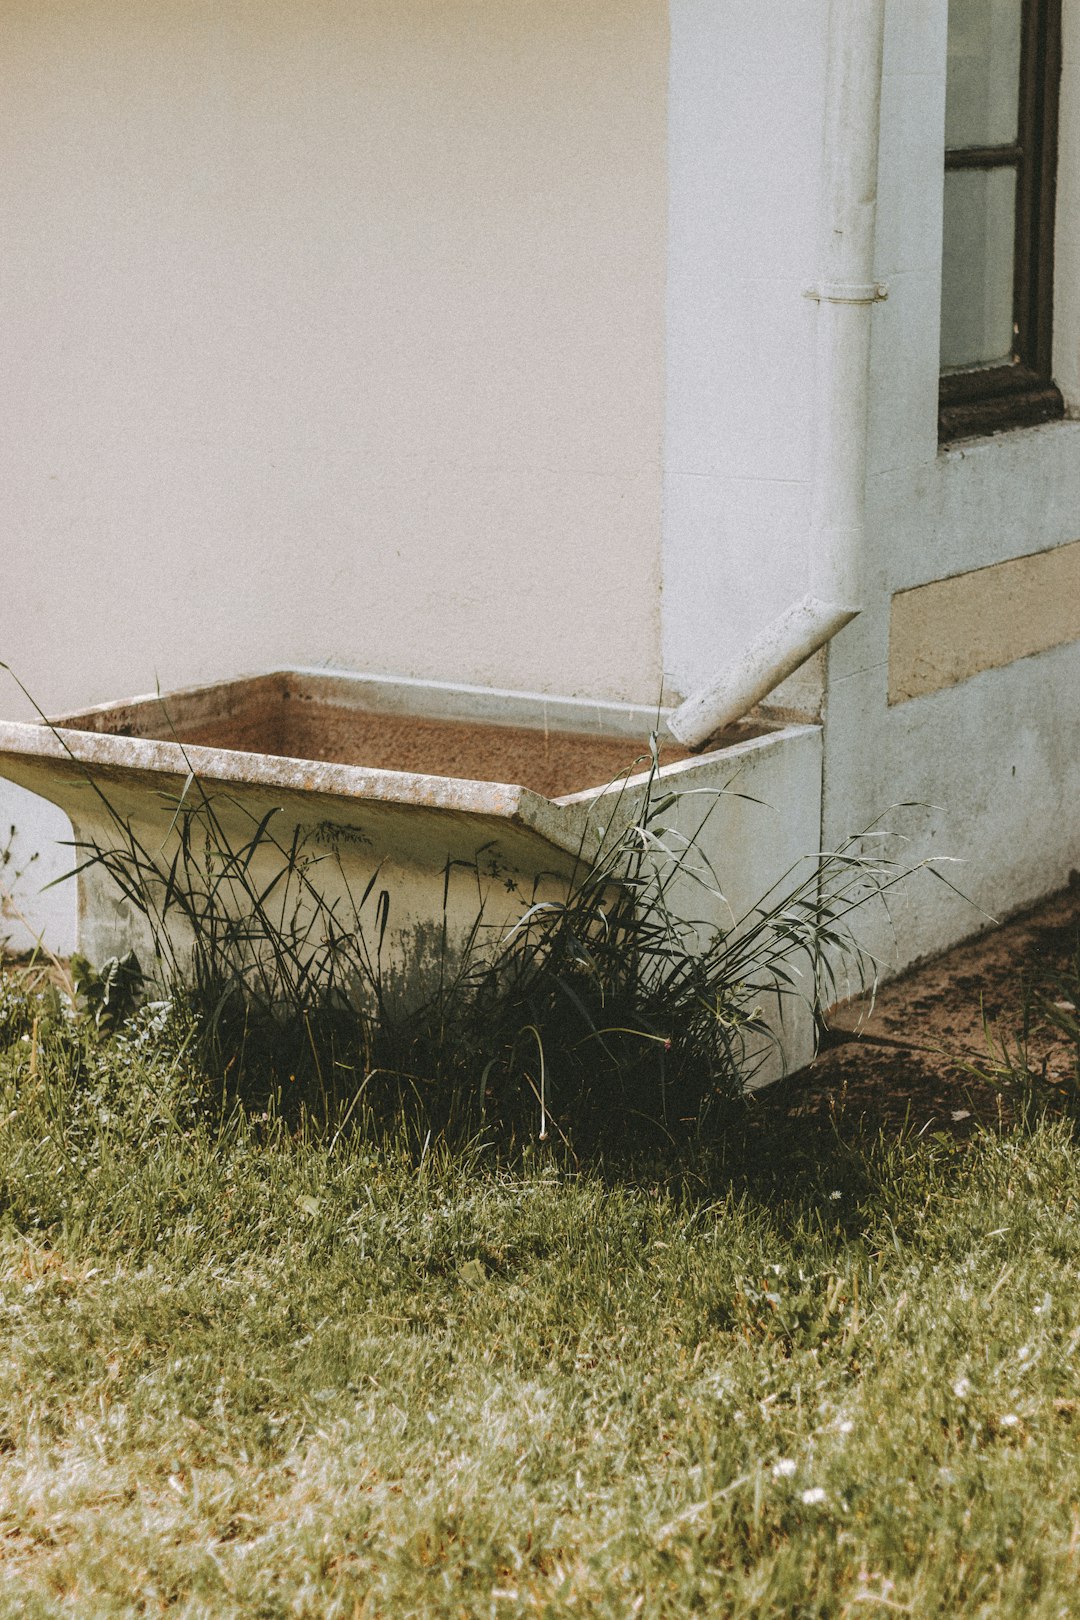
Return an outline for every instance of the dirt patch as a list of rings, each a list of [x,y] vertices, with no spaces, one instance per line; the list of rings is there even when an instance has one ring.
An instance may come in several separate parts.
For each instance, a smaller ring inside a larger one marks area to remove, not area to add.
[[[431,718],[364,707],[361,703],[329,700],[300,672],[279,672],[143,699],[135,699],[61,717],[51,723],[62,728],[203,746],[284,758],[524,786],[550,799],[601,787],[649,766],[649,745],[645,723],[640,736],[617,735],[586,723],[580,731],[500,722],[497,712],[494,719]],[[758,719],[738,723],[710,739],[710,751],[749,741],[777,728],[774,720]],[[661,763],[667,765],[689,759],[689,752],[667,737],[661,745]]]
[[[645,741],[516,727],[483,725],[401,716],[385,716],[295,700],[264,716],[237,715],[191,729],[183,740],[218,747],[375,768],[523,785],[549,798],[603,785],[635,769],[648,769],[648,749]],[[686,751],[672,745],[661,750],[664,764],[688,757]]]
[[[550,798],[604,786],[636,770],[649,768],[648,736],[621,736],[599,730],[571,730],[380,712],[340,702],[327,702],[305,689],[304,679],[283,673],[246,679],[64,716],[54,723],[64,728],[232,750],[240,752],[453,778],[521,785]],[[713,749],[748,740],[772,728],[765,723],[739,724],[712,740]],[[689,752],[667,738],[660,749],[663,765],[687,759]]]
[[[1008,1124],[1014,1115],[1011,1099],[972,1071],[987,1068],[991,1045],[1015,1047],[1024,1022],[1024,984],[1065,967],[1076,950],[1080,931],[1080,885],[1076,885],[999,927],[915,969],[879,990],[872,1008],[866,998],[844,1004],[830,1014],[821,1052],[813,1064],[759,1096],[762,1111],[822,1121],[839,1112],[874,1129],[948,1130],[963,1135],[977,1124]],[[1036,1021],[1028,1036],[1028,1054],[1052,1079],[1066,1077],[1075,1061],[1075,1049],[1063,1037]]]

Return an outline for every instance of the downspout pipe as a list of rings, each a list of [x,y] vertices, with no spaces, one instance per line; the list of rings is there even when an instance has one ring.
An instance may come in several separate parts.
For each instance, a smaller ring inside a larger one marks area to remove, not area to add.
[[[833,0],[830,6],[819,269],[818,283],[805,295],[817,301],[815,402],[816,438],[813,470],[810,531],[811,583],[809,592],[760,631],[739,657],[674,711],[667,723],[676,740],[693,749],[744,715],[857,615],[861,608],[868,433],[871,318],[873,304],[886,296],[886,289],[874,281],[875,223],[885,0]]]

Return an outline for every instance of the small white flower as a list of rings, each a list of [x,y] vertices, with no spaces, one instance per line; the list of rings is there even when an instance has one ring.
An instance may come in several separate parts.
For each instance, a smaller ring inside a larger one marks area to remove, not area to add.
[[[801,1500],[803,1504],[808,1506],[819,1505],[825,1502],[826,1498],[826,1493],[824,1489],[820,1487],[812,1487],[803,1491],[801,1495]]]
[[[839,1201],[842,1197],[842,1193],[840,1189],[836,1189],[831,1191],[829,1196],[831,1201]]]
[[[952,1386],[953,1392],[957,1399],[961,1400],[965,1399],[970,1392],[971,1387],[970,1382],[966,1377],[959,1377]]]
[[[773,1467],[772,1472],[773,1478],[791,1478],[796,1473],[797,1467],[796,1460],[789,1458],[781,1458]]]
[[[1002,1428],[1012,1428],[1019,1424],[1019,1418],[1016,1414],[1008,1413],[999,1418],[999,1426]]]
[[[837,1425],[839,1433],[845,1435],[850,1434],[854,1428],[853,1420],[847,1419],[842,1421]]]

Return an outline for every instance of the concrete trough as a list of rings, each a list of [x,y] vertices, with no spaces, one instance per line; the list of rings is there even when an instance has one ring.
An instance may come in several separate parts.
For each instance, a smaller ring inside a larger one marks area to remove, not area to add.
[[[384,951],[404,981],[435,937],[454,946],[468,936],[481,912],[486,938],[497,938],[535,896],[560,892],[605,836],[639,813],[648,780],[650,730],[663,731],[663,711],[460,686],[313,671],[288,670],[108,704],[41,723],[0,722],[0,774],[59,806],[69,816],[77,846],[115,847],[121,824],[165,865],[176,833],[176,806],[206,794],[232,848],[241,848],[268,815],[273,838],[255,854],[254,880],[269,883],[280,848],[300,847],[321,897],[345,919],[372,879],[390,897]],[[729,927],[817,846],[820,822],[820,728],[742,726],[693,756],[670,742],[660,751],[660,791],[681,794],[665,817],[691,836],[711,806],[699,849],[722,881],[722,902],[688,879],[677,880],[671,900],[704,928]],[[133,948],[148,962],[153,948],[145,919],[98,865],[78,875],[78,944],[96,962]],[[808,1020],[797,1018],[785,1029],[788,1064],[806,1060],[813,1039]]]

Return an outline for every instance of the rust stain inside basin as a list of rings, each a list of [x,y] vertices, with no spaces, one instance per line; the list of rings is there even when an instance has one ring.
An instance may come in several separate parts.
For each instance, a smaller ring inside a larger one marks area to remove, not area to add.
[[[597,707],[592,727],[589,704],[578,705],[568,726],[565,703],[553,702],[550,715],[541,699],[532,700],[531,712],[509,694],[501,716],[492,715],[495,703],[478,704],[482,712],[471,718],[394,711],[403,687],[348,677],[284,672],[64,715],[55,723],[61,728],[269,756],[476,781],[519,784],[550,800],[599,787],[648,765],[648,711],[616,716],[626,734],[613,730],[611,706]],[[688,759],[687,751],[668,739],[661,748],[664,765]],[[755,729],[744,727],[732,741],[754,736]]]

